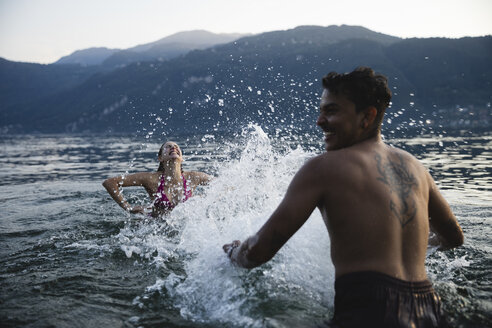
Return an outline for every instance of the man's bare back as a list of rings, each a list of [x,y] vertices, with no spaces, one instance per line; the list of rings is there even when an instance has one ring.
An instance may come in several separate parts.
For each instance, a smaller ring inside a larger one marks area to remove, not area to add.
[[[419,281],[427,278],[424,263],[429,229],[427,207],[429,192],[428,174],[424,167],[408,153],[388,146],[380,140],[371,139],[347,148],[325,153],[313,161],[319,161],[320,169],[319,183],[324,187],[322,201],[318,206],[330,233],[332,260],[336,269],[336,277],[350,272],[363,271],[378,271],[403,280],[412,281]]]

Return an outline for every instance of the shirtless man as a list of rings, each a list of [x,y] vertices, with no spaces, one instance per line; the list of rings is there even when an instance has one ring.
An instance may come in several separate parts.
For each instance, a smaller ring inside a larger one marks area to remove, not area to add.
[[[392,96],[384,76],[375,74],[371,68],[361,67],[348,74],[331,73],[323,78],[323,90],[317,124],[324,132],[326,152],[308,161],[294,177],[283,200],[269,219],[257,233],[243,242],[235,241],[222,247],[234,264],[246,268],[252,268],[269,261],[309,217],[316,207],[320,210],[330,236],[332,261],[335,268],[335,312],[332,321],[324,323],[328,327],[438,327],[444,324],[441,314],[440,301],[427,277],[425,263],[429,229],[435,232],[443,249],[462,245],[464,237],[461,229],[448,204],[440,193],[433,179],[419,161],[407,152],[387,145],[381,139],[380,129],[385,110]]]

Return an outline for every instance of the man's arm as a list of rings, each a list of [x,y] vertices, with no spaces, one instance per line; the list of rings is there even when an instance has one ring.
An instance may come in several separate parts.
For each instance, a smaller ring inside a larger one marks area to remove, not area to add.
[[[321,180],[322,171],[320,168],[320,158],[315,158],[304,165],[295,176],[289,186],[286,194],[280,204],[269,219],[257,233],[247,239],[242,243],[235,241],[233,243],[224,245],[223,248],[233,262],[242,267],[251,268],[261,265],[271,259],[288,240],[305,222],[319,203],[321,199],[323,190]]]
[[[428,210],[430,218],[430,225],[431,231],[435,232],[439,239],[441,248],[446,249],[457,247],[462,245],[464,241],[464,236],[461,228],[449,205],[440,192],[434,181],[430,175],[428,175],[430,182],[429,199]]]

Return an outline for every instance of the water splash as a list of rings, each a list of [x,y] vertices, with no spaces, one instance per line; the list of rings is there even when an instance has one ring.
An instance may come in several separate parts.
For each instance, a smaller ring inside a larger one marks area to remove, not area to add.
[[[310,219],[269,263],[250,271],[232,267],[222,250],[222,245],[236,239],[243,240],[261,227],[280,202],[293,176],[308,158],[315,156],[319,148],[308,135],[302,143],[292,135],[276,130],[274,136],[269,136],[258,125],[250,125],[240,133],[235,134],[235,140],[223,141],[219,134],[206,134],[196,140],[196,151],[188,150],[187,165],[201,163],[216,176],[212,183],[184,204],[180,204],[165,220],[140,219],[127,223],[114,238],[123,256],[137,259],[143,265],[158,268],[155,280],[133,301],[136,307],[155,307],[156,298],[164,302],[167,311],[172,310],[186,322],[223,327],[305,326],[328,317],[332,311],[334,271],[329,256],[329,238],[319,213],[315,211]],[[388,141],[399,146],[403,143],[410,152],[420,154],[420,160],[430,168],[437,180],[456,189],[463,185],[466,190],[442,190],[458,216],[470,217],[468,206],[487,208],[490,199],[482,191],[488,180],[487,167],[481,174],[449,175],[457,163],[465,163],[464,159],[472,155],[466,143],[456,145],[458,139],[443,136],[439,138],[423,136],[412,140],[392,139]],[[463,280],[461,272],[468,271],[477,262],[468,256],[480,251],[466,246],[455,251],[443,252],[430,249],[426,265],[439,293],[458,300],[460,292],[451,288]],[[442,151],[439,140],[449,146],[445,157]],[[484,151],[473,156],[490,157],[490,152]],[[484,213],[476,221],[485,220],[491,215]]]
[[[264,224],[281,200],[293,176],[307,159],[315,155],[312,151],[306,151],[300,148],[277,151],[267,134],[258,126],[250,125],[243,132],[235,147],[241,148],[240,156],[218,165],[217,176],[203,193],[178,206],[164,221],[150,221],[126,226],[117,237],[122,249],[128,257],[137,256],[150,260],[151,264],[166,268],[167,276],[158,278],[156,284],[160,292],[171,297],[174,306],[185,319],[197,322],[222,324],[226,326],[263,327],[266,320],[272,323],[288,324],[285,314],[297,309],[300,323],[312,323],[313,316],[320,320],[332,309],[334,271],[330,260],[329,237],[320,215],[317,211],[289,242],[281,250],[270,263],[249,271],[232,266],[222,250],[222,245],[236,239],[242,240],[254,233]]]

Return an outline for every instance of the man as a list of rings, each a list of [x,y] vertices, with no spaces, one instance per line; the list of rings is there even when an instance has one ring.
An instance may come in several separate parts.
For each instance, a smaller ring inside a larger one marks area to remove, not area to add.
[[[316,207],[320,210],[331,238],[331,256],[335,269],[335,311],[333,319],[325,324],[330,327],[438,327],[443,325],[439,298],[427,278],[425,267],[426,252],[430,227],[436,233],[443,248],[456,247],[463,243],[463,233],[455,217],[427,171],[416,158],[404,151],[387,145],[381,139],[380,129],[385,110],[389,104],[391,97],[386,78],[365,67],[361,67],[348,74],[341,75],[333,72],[323,78],[323,90],[317,124],[324,132],[327,152],[308,161],[294,177],[282,202],[261,229],[242,243],[235,241],[222,247],[234,264],[251,269],[270,260],[287,241],[305,222]]]

